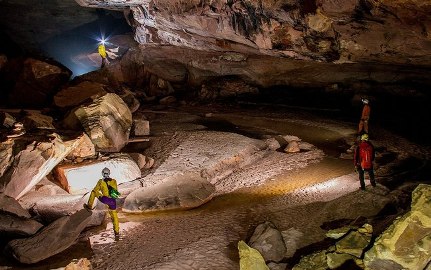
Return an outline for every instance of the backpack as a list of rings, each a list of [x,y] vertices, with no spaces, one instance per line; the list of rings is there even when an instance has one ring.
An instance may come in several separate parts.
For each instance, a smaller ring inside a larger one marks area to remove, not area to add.
[[[359,156],[360,164],[362,168],[363,169],[368,170],[366,169],[371,169],[373,166],[372,161],[373,163],[374,157],[374,150],[372,145],[368,143],[364,142],[362,142],[359,147]]]

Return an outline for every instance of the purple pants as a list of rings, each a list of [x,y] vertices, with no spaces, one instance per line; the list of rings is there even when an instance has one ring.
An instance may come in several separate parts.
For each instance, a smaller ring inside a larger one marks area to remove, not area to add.
[[[108,205],[110,210],[115,210],[116,208],[116,201],[115,199],[104,196],[101,196],[97,198],[103,203],[107,205]]]

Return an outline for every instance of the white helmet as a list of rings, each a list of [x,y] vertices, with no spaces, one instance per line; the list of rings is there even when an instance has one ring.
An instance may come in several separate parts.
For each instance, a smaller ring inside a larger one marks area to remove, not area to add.
[[[106,166],[102,171],[102,176],[106,178],[109,177],[110,173],[110,171]]]
[[[368,104],[369,102],[370,101],[366,98],[361,98],[361,100],[364,104]]]

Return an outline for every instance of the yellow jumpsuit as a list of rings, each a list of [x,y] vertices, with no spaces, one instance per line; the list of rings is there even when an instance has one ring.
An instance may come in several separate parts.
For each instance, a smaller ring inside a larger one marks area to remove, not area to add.
[[[102,58],[102,66],[101,66],[102,68],[106,65],[107,61],[107,57],[106,50],[105,46],[102,44],[101,43],[98,47],[98,52]]]
[[[110,198],[109,193],[108,185],[116,189],[117,189],[117,183],[115,179],[110,178],[107,182],[103,179],[99,179],[99,180],[96,185],[93,189],[90,195],[88,202],[88,206],[92,209],[95,198],[98,197],[99,199],[103,196]],[[113,225],[114,231],[117,235],[119,232],[119,224],[117,211],[118,210],[109,208],[108,211],[111,217],[111,218]]]

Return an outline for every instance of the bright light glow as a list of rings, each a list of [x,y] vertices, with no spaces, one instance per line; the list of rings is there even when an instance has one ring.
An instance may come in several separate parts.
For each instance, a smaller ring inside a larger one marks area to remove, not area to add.
[[[106,36],[102,34],[98,37],[97,38],[93,38],[99,42],[99,44],[107,45],[109,44],[108,40],[109,42],[109,35],[108,37],[104,37]]]

